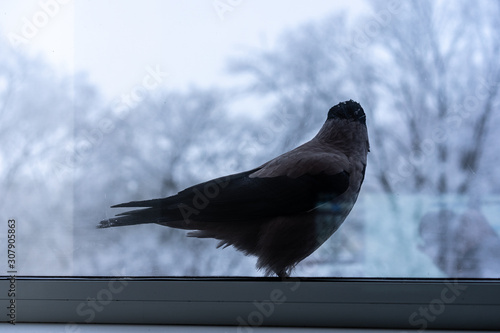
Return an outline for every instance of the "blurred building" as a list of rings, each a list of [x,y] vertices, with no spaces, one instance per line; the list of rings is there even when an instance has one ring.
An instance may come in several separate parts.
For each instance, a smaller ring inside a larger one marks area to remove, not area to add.
[[[450,277],[479,278],[500,278],[500,237],[490,225],[480,210],[470,206],[462,215],[446,209],[435,212],[430,212],[424,215],[420,222],[419,229],[419,234],[421,238],[419,249],[431,258],[435,265],[444,273]]]

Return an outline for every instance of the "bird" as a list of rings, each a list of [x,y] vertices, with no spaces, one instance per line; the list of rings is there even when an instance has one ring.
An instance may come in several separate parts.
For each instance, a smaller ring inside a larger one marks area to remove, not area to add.
[[[355,204],[364,179],[368,153],[370,149],[365,113],[360,104],[351,99],[337,104],[329,109],[325,123],[311,140],[253,169],[213,179],[187,188],[174,195],[163,198],[117,204],[110,208],[136,208],[101,221],[96,228],[104,228],[152,223],[188,231],[187,237],[212,238],[219,240],[217,248],[232,246],[246,255],[257,256],[256,269],[265,271],[265,276],[276,275],[281,278],[288,278],[297,264],[317,250],[342,224]]]

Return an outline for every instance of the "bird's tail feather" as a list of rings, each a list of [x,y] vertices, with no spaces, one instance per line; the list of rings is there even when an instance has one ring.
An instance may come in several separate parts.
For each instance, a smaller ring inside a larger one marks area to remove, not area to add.
[[[119,216],[103,220],[98,224],[97,228],[105,228],[121,226],[137,225],[138,224],[152,223],[152,221],[146,221],[143,217],[136,214],[130,215],[124,213]]]
[[[118,204],[111,206],[111,208],[115,208],[136,207],[157,207],[168,204],[170,198],[159,198],[161,199],[156,199],[137,201],[133,201],[131,202]]]
[[[182,229],[191,229],[195,228],[194,225],[190,225],[189,221],[183,219],[180,213],[175,209],[161,208],[150,203],[149,208],[146,208],[119,213],[114,217],[100,221],[96,228],[104,228],[133,225],[155,223],[170,227]],[[131,203],[116,205],[116,207],[145,207],[146,205],[142,202],[131,202]]]

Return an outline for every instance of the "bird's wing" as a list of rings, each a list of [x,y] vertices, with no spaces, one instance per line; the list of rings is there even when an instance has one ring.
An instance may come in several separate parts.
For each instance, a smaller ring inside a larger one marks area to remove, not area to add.
[[[302,173],[291,176],[281,172],[273,167],[274,160],[256,169],[219,178],[190,187],[173,196],[166,198],[125,203],[112,207],[150,207],[145,209],[137,210],[120,214],[135,219],[151,219],[146,222],[165,223],[173,221],[228,222],[251,221],[259,219],[307,212],[345,192],[349,186],[349,173],[344,169],[332,174],[328,159],[317,155],[319,161],[309,159],[304,157],[295,161],[295,165],[288,165],[296,169],[301,169]],[[313,172],[307,172],[307,163],[311,166]],[[270,164],[274,172],[266,169]]]

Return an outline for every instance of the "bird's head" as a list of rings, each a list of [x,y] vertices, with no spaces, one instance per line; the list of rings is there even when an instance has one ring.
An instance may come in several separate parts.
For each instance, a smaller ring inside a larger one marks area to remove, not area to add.
[[[366,124],[366,116],[363,109],[360,104],[352,100],[342,102],[334,106],[329,110],[327,119],[344,119],[348,120],[357,121],[363,124]]]

